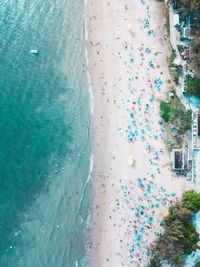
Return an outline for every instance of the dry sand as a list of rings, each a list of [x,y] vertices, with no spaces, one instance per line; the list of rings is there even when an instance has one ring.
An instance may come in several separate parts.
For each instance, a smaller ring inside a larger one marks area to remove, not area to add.
[[[156,232],[162,231],[159,222],[170,203],[180,196],[181,192],[186,189],[186,183],[183,179],[173,176],[170,170],[170,157],[164,144],[163,129],[159,122],[159,99],[165,96],[169,86],[166,80],[170,79],[167,66],[167,49],[164,37],[164,18],[160,3],[152,0],[147,0],[143,3],[139,0],[88,0],[87,14],[88,30],[88,46],[89,68],[94,97],[93,130],[93,143],[94,163],[92,177],[93,192],[92,207],[92,216],[90,226],[91,247],[90,254],[90,267],[143,266],[148,260],[148,245],[156,236]],[[131,154],[136,162],[133,167],[129,166],[128,160]]]

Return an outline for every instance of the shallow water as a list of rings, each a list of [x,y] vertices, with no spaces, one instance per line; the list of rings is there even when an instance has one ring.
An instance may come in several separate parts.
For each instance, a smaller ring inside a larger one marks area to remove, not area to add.
[[[0,129],[0,216],[0,266],[6,267],[59,266],[74,267],[79,261],[79,266],[85,266],[85,229],[87,220],[90,189],[88,180],[90,160],[90,111],[86,61],[85,56],[84,23],[84,2],[80,0],[31,1],[27,0],[0,0]],[[31,48],[39,49],[39,55],[33,55],[28,52]]]

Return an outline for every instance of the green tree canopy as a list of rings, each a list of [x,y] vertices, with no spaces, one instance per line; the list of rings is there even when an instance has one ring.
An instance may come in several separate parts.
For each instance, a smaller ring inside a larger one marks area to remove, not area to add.
[[[200,98],[200,79],[196,76],[192,77],[188,76],[186,76],[185,81],[185,86],[184,88],[186,92],[192,95],[199,96]]]
[[[181,247],[177,246],[175,246],[170,238],[166,232],[159,237],[159,242],[155,242],[153,245],[153,250],[155,253],[155,258],[152,258],[151,266],[161,266],[160,263],[161,261],[165,261],[172,266],[182,266],[184,262],[184,261],[180,255],[184,254],[183,253],[183,249]]]
[[[160,115],[167,123],[170,119],[170,107],[168,103],[164,101],[161,101],[160,106]]]
[[[182,197],[183,205],[188,209],[193,212],[196,212],[200,210],[200,193],[196,192],[193,190],[189,190],[185,192],[184,192]]]
[[[200,0],[179,0],[177,1],[182,7],[184,12],[187,12],[199,9],[200,7]]]
[[[199,240],[198,234],[192,223],[192,213],[200,210],[200,193],[190,190],[184,193],[182,197],[182,201],[175,204],[169,208],[169,213],[164,219],[164,232],[154,242],[151,247],[152,257],[150,267],[160,267],[163,261],[167,262],[170,266],[175,267],[179,267],[184,265],[185,258],[183,256],[187,254],[191,254],[195,250],[197,249],[197,244]]]

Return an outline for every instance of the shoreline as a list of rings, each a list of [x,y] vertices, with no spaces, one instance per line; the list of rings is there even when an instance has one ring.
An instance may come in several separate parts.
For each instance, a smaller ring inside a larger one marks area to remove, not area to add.
[[[167,81],[170,77],[165,55],[164,22],[161,27],[158,18],[162,19],[161,4],[150,0],[146,0],[144,5],[138,0],[133,3],[120,2],[110,3],[104,0],[99,1],[95,0],[87,2],[87,24],[88,34],[87,45],[89,73],[93,94],[93,105],[94,111],[92,115],[93,135],[93,170],[91,175],[92,183],[92,194],[91,205],[92,211],[89,229],[90,241],[89,266],[93,267],[112,266],[139,266],[148,262],[148,258],[145,254],[147,247],[144,243],[142,249],[135,249],[139,255],[138,259],[134,256],[130,257],[130,250],[134,235],[133,231],[141,220],[133,217],[137,204],[148,205],[148,201],[142,200],[144,188],[148,187],[148,182],[153,183],[152,188],[153,193],[163,197],[163,193],[160,188],[164,186],[164,192],[173,192],[174,196],[170,196],[170,202],[176,199],[186,187],[186,182],[172,175],[170,168],[170,158],[163,141],[163,137],[158,140],[154,140],[151,135],[144,133],[146,140],[141,139],[141,135],[130,141],[130,127],[132,131],[130,114],[134,113],[135,119],[140,122],[134,126],[139,133],[147,125],[146,118],[152,125],[153,131],[160,133],[161,128],[158,124],[159,118],[159,99],[165,97],[167,90]],[[159,223],[169,203],[155,211],[151,229],[146,237],[149,243],[155,238],[154,231],[160,231]],[[151,82],[159,75],[162,80],[161,91],[152,90],[146,78],[146,73]],[[143,23],[146,18],[157,34],[147,35]],[[156,166],[149,166],[149,153],[156,153],[159,157],[159,163],[155,162]],[[128,159],[130,155],[134,157],[136,167],[132,168],[128,165]],[[156,68],[149,67],[147,60],[151,61],[151,57],[155,62]],[[142,179],[143,189],[138,188],[138,178]],[[146,144],[152,147],[152,151],[147,151]],[[149,97],[153,97],[154,104],[149,103]],[[145,44],[151,52],[145,53]],[[145,105],[138,103],[139,99],[145,101]],[[162,147],[164,154],[158,152]],[[147,12],[149,6],[150,11],[149,18]],[[149,231],[145,227],[144,235]],[[151,111],[146,110],[146,104]],[[143,255],[144,260],[138,260]],[[158,56],[152,55],[158,52]]]

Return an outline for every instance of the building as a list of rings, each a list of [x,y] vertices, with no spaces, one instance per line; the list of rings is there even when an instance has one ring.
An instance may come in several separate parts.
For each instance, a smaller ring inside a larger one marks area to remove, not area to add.
[[[191,39],[191,31],[190,27],[184,27],[182,30],[182,38],[183,40],[187,39],[187,40]]]
[[[173,19],[174,19],[173,23],[175,27],[179,27],[180,25],[179,14],[174,14]]]
[[[195,183],[195,188],[199,193],[200,191],[200,150],[198,151],[196,151],[194,159],[193,174],[193,180]]]
[[[190,61],[191,57],[191,47],[187,47],[185,48],[185,52],[184,59],[188,60],[186,59],[189,59]]]
[[[171,153],[172,169],[176,171],[183,171],[185,167],[185,160],[184,149],[173,149]]]
[[[192,148],[195,150],[200,150],[200,111],[196,111],[198,112],[193,112],[192,119],[193,119],[192,122]]]

